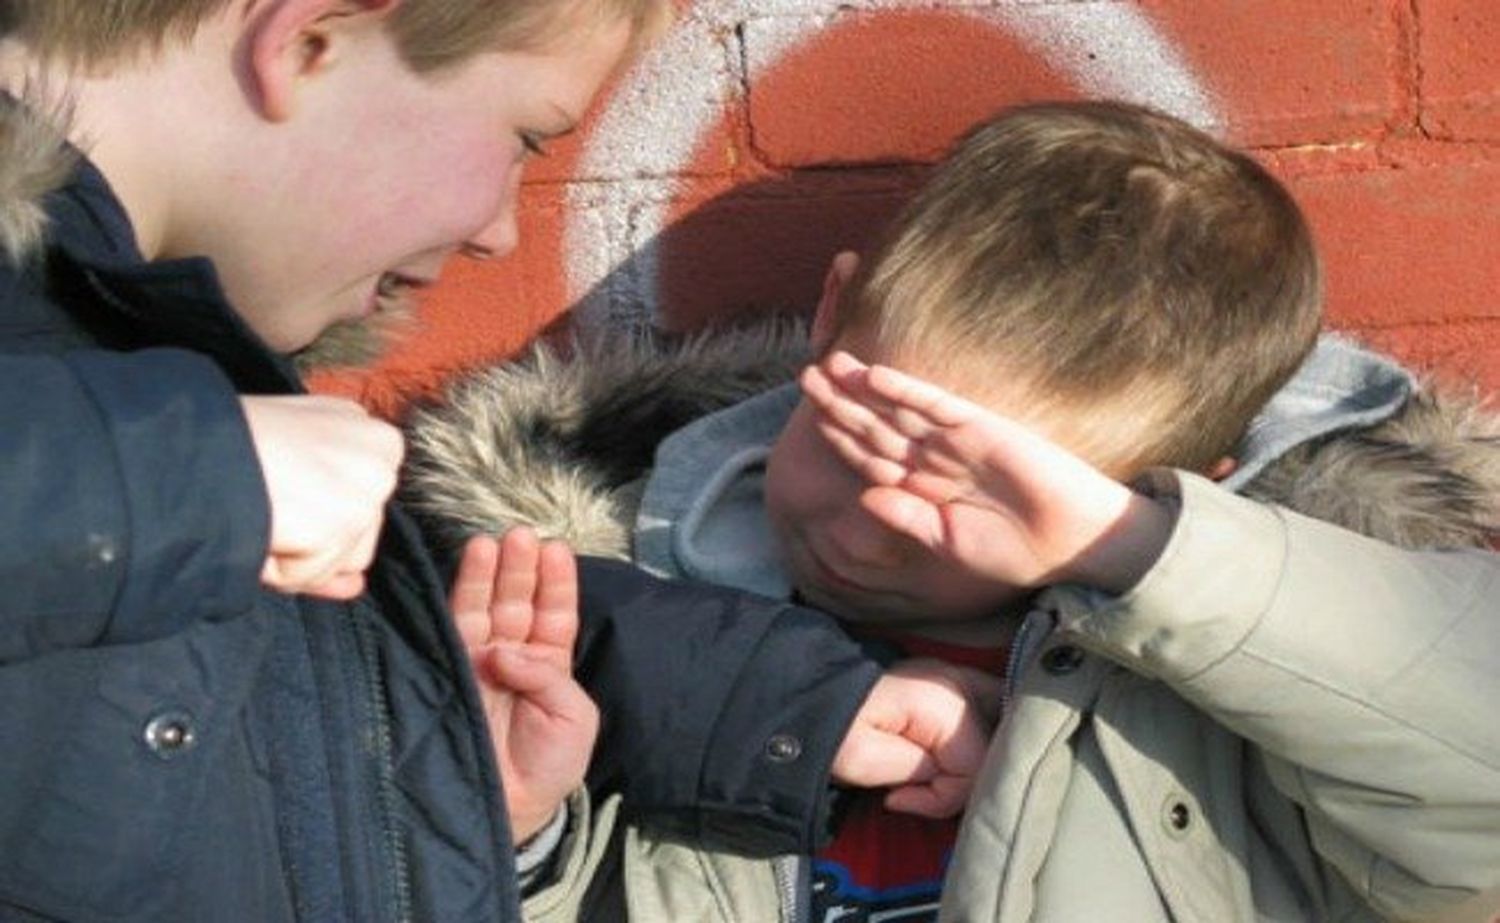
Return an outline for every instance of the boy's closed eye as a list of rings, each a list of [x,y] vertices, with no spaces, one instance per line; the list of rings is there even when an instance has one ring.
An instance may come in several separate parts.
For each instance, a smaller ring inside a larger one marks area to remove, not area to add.
[[[580,120],[577,116],[555,104],[550,104],[552,115],[544,116],[542,121],[550,127],[543,129],[536,128],[516,130],[525,154],[529,157],[544,157],[548,155],[547,144],[565,137],[576,131]]]
[[[548,153],[545,144],[547,138],[540,133],[525,131],[517,132],[523,148],[527,157],[545,157]]]

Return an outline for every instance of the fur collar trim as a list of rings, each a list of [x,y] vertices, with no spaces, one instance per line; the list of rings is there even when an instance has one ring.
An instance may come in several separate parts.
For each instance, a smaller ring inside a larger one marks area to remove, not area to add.
[[[44,198],[66,184],[77,163],[77,152],[66,142],[65,127],[72,117],[66,112],[60,112],[51,117],[9,96],[0,95],[0,247],[12,265],[21,265],[39,257],[49,227]]]
[[[657,444],[671,432],[701,416],[792,379],[805,360],[805,337],[799,323],[774,320],[754,326],[680,338],[646,332],[578,339],[562,350],[539,343],[523,358],[459,378],[441,402],[415,408],[408,421],[407,501],[440,540],[455,543],[476,532],[497,532],[516,525],[532,525],[544,536],[567,539],[578,553],[628,559],[635,508]]]

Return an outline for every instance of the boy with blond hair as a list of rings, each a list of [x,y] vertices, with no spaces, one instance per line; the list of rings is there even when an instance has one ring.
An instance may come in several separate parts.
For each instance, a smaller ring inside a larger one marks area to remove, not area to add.
[[[558,804],[581,780],[600,715],[564,669],[577,629],[570,553],[517,537],[504,556],[492,539],[477,539],[458,572],[456,633],[437,564],[401,507],[388,503],[403,448],[399,432],[348,401],[307,395],[291,361],[335,330],[387,313],[432,281],[450,255],[497,259],[516,245],[515,200],[527,156],[577,125],[602,82],[666,12],[658,0],[0,0],[0,506],[0,746],[0,918],[66,920],[518,920],[516,841],[534,841],[522,864],[543,860],[569,820]],[[903,677],[891,681],[824,616],[726,591],[653,581],[627,567],[581,562],[584,632],[578,643],[607,736],[635,743],[601,764],[611,785],[651,811],[764,850],[817,841],[829,798],[828,771],[848,731],[850,780],[920,776],[926,745],[888,728],[887,711],[919,713]],[[541,578],[549,588],[533,620],[490,619],[519,604],[508,588]],[[662,654],[690,640],[696,660]],[[625,689],[618,676],[651,676]]]
[[[766,863],[617,829],[618,887],[580,896],[584,907],[628,906],[632,918],[754,919],[1149,920],[1361,919],[1422,917],[1493,886],[1500,863],[1500,734],[1474,709],[1495,698],[1500,669],[1487,603],[1500,589],[1500,564],[1482,548],[1500,524],[1500,468],[1493,419],[1417,393],[1404,370],[1339,340],[1319,342],[1319,269],[1308,229],[1290,196],[1254,161],[1173,118],[1129,104],[1092,102],[1019,107],[969,132],[904,211],[870,261],[836,257],[811,327],[814,362],[794,385],[759,393],[671,432],[639,471],[599,463],[596,496],[622,510],[631,556],[654,570],[807,601],[842,617],[853,630],[952,661],[987,665],[1005,681],[1004,715],[961,822],[910,822],[889,810],[915,807],[908,796],[853,798],[831,847]],[[589,470],[577,447],[653,438],[650,422],[679,423],[680,396],[711,376],[763,386],[784,339],[747,359],[744,333],[655,354],[599,355],[498,370],[453,391],[451,405],[415,420],[415,487],[429,514],[448,523],[529,518],[555,535],[608,535],[573,496],[548,508],[535,479],[502,478],[459,450],[516,429],[559,436],[523,462]],[[1466,550],[1407,552],[1292,512],[1236,498],[1208,478],[1407,545]],[[528,383],[547,396],[532,406],[505,406]]]

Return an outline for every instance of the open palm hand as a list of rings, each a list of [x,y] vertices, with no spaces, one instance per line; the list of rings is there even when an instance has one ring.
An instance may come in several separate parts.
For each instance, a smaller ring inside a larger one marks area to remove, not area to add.
[[[473,667],[494,745],[515,837],[521,843],[544,827],[570,792],[582,783],[599,727],[598,709],[570,673],[579,620],[576,565],[571,551],[560,542],[541,543],[529,529],[515,529],[499,540],[489,536],[475,537],[466,545],[450,600],[458,630]]]
[[[860,501],[878,520],[982,576],[1016,587],[1035,587],[1063,580],[1078,580],[1114,590],[1129,584],[1159,547],[1149,548],[1170,518],[1166,511],[1066,450],[1016,422],[934,385],[886,366],[867,366],[846,353],[835,352],[802,373],[803,392],[820,412],[819,430],[844,460],[871,485]],[[1140,527],[1150,524],[1150,539]]]

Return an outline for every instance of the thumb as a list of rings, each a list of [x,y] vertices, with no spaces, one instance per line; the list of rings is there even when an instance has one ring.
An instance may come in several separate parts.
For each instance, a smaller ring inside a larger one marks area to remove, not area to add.
[[[905,738],[867,726],[855,725],[836,755],[832,768],[833,778],[839,783],[856,787],[873,788],[923,781],[931,778],[938,770],[936,762],[927,749]]]
[[[866,489],[858,499],[861,507],[884,526],[929,548],[940,546],[945,528],[939,508],[928,500],[906,489],[908,485],[904,483],[901,487],[876,486]]]
[[[550,716],[569,721],[597,720],[597,708],[566,667],[561,665],[546,651],[532,651],[516,645],[497,645],[486,657],[486,666],[497,683],[523,696],[532,704]]]
[[[970,777],[942,775],[923,785],[905,785],[892,789],[884,798],[884,805],[889,811],[936,819],[945,819],[959,814],[964,808],[974,780]]]

